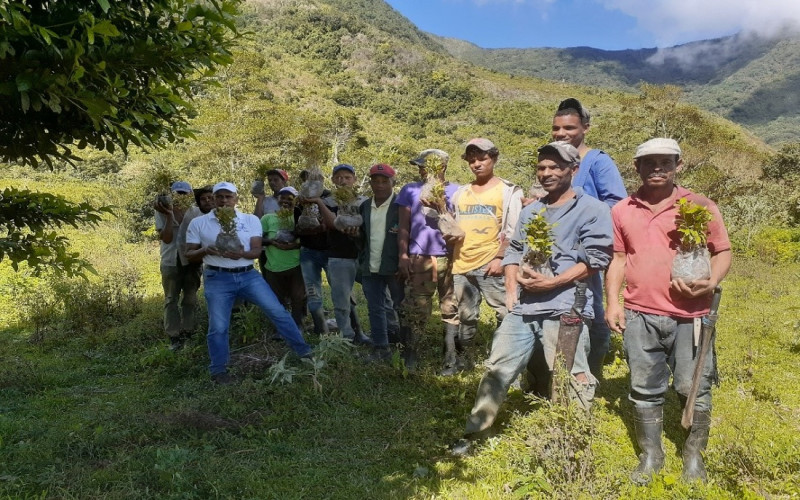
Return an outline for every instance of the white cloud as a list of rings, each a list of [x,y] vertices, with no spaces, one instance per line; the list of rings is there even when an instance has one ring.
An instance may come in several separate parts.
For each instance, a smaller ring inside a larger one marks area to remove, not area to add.
[[[651,33],[661,48],[691,40],[707,39],[728,35],[742,31],[768,35],[776,33],[788,24],[800,24],[800,3],[796,0],[594,0],[608,9],[620,11],[636,19],[639,29]]]

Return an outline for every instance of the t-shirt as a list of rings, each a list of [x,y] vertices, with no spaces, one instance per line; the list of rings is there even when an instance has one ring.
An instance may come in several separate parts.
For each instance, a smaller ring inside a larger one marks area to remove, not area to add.
[[[192,220],[188,229],[186,239],[187,244],[199,244],[203,247],[214,246],[221,228],[215,214],[216,210],[212,210],[208,213]],[[242,213],[236,209],[236,232],[245,252],[250,251],[250,240],[254,237],[262,238],[262,229],[260,221],[255,215]],[[232,259],[216,255],[204,255],[203,260],[204,264],[220,267],[233,268],[253,265],[253,259]]]
[[[400,191],[395,202],[399,206],[409,207],[411,216],[410,220],[408,254],[413,255],[443,256],[448,254],[447,248],[440,232],[436,226],[436,220],[428,219],[423,212],[420,197],[423,182],[415,182],[405,185]],[[458,188],[457,184],[447,183],[445,187],[445,197],[449,206],[453,194]]]
[[[359,247],[356,239],[342,232],[335,228],[329,228],[327,233],[328,237],[328,243],[327,254],[328,258],[358,259],[359,253]],[[338,207],[332,196],[324,199],[326,206],[334,215],[338,213]],[[354,205],[358,206],[368,198],[360,195]]]
[[[710,297],[687,298],[670,290],[670,277],[673,260],[678,251],[680,238],[676,228],[677,208],[674,203],[682,197],[709,208],[713,217],[708,227],[707,247],[712,254],[730,249],[730,242],[718,208],[712,201],[677,185],[672,200],[658,213],[653,213],[648,206],[640,201],[639,192],[624,199],[612,208],[614,236],[614,252],[625,252],[626,258],[625,279],[627,284],[623,293],[626,308],[646,313],[685,318],[701,317],[709,312]]]
[[[582,157],[578,174],[574,177],[572,185],[583,189],[586,194],[606,203],[610,208],[628,195],[622,178],[616,165],[609,155],[600,150],[591,149]]]
[[[182,220],[177,234],[178,252],[182,265],[189,265],[190,263],[185,255],[186,248],[186,236],[190,222],[195,218],[203,215],[202,211],[195,205],[187,210]]]
[[[173,227],[173,237],[171,242],[167,243],[160,240],[160,262],[162,266],[178,266],[178,250],[179,246],[178,242],[179,224],[172,219]],[[155,212],[155,229],[160,232],[166,225],[168,217],[160,212]]]
[[[265,267],[268,271],[275,272],[280,272],[295,268],[300,265],[300,252],[299,248],[290,250],[282,250],[271,244],[264,247],[267,259]],[[271,239],[275,238],[279,230],[287,230],[292,231],[294,228],[294,217],[292,216],[288,222],[282,222],[279,217],[274,213],[263,215],[261,221],[262,229],[265,237]]]
[[[500,241],[499,237],[503,218],[503,194],[505,186],[504,182],[497,182],[492,188],[480,193],[476,193],[472,190],[472,186],[468,186],[463,194],[458,197],[458,204],[456,208],[459,227],[465,232],[465,238],[462,244],[456,246],[454,253],[453,274],[462,274],[477,269],[491,261],[496,255],[500,246]]]
[[[262,205],[263,209],[263,214],[274,213],[278,211],[280,207],[278,201],[276,194],[272,196],[266,196],[263,201]]]

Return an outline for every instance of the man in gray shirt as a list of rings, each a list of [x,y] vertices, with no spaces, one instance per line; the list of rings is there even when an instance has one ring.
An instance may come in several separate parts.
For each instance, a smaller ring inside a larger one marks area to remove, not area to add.
[[[572,179],[579,169],[580,158],[576,149],[567,142],[554,142],[538,149],[537,179],[548,195],[523,209],[513,237],[503,260],[508,314],[494,335],[490,357],[486,363],[487,371],[480,382],[474,406],[467,420],[465,436],[452,447],[453,453],[459,455],[469,452],[471,441],[487,436],[512,382],[527,366],[536,344],[541,344],[549,369],[553,367],[561,315],[569,312],[574,301],[576,283],[607,267],[611,259],[612,230],[610,212],[607,205],[583,193],[582,188],[572,187]],[[539,273],[522,261],[528,250],[526,227],[529,221],[540,213],[552,225],[552,254]],[[579,340],[571,373],[579,402],[588,403],[593,397],[596,380],[589,371],[587,359],[588,345],[588,326],[584,323]],[[591,290],[587,290],[588,301],[582,313],[585,318],[593,318]]]

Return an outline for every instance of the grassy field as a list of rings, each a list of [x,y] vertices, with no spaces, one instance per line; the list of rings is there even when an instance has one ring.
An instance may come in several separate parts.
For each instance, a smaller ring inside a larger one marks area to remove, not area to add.
[[[798,264],[773,266],[756,260],[737,259],[725,288],[717,341],[721,386],[715,390],[712,434],[707,455],[709,485],[685,485],[680,480],[680,445],[683,441],[677,399],[671,394],[666,411],[667,464],[664,473],[648,487],[635,487],[627,478],[637,461],[632,442],[632,422],[627,398],[627,370],[617,337],[591,417],[529,398],[513,389],[498,421],[500,433],[463,460],[447,453],[447,445],[460,436],[482,369],[452,378],[439,378],[441,326],[434,316],[423,344],[424,356],[421,373],[409,376],[398,366],[365,366],[358,358],[359,351],[334,339],[309,338],[317,347],[318,365],[283,358],[285,346],[267,340],[262,321],[254,314],[240,314],[233,328],[234,362],[242,383],[222,388],[209,382],[203,334],[196,335],[181,353],[168,352],[160,324],[161,308],[156,243],[127,244],[112,219],[96,230],[74,234],[77,245],[101,272],[89,281],[54,282],[11,271],[5,262],[0,265],[0,454],[0,497],[13,498],[644,498],[800,498],[800,342]],[[481,355],[490,341],[489,313],[483,311]]]

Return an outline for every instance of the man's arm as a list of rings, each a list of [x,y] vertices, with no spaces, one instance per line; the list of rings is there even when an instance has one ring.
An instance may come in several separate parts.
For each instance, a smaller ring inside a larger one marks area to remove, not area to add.
[[[613,257],[606,274],[606,281],[605,285],[607,300],[607,305],[605,319],[610,329],[615,332],[622,333],[626,328],[624,310],[619,301],[619,296],[624,282],[627,254],[624,252],[614,252]]]
[[[399,256],[398,265],[398,272],[404,279],[410,275],[411,267],[410,259],[408,253],[410,230],[411,208],[407,206],[398,205],[398,236],[397,240]]]
[[[264,201],[267,195],[261,194],[256,196],[256,201],[254,210],[253,214],[260,219],[264,216]]]
[[[578,262],[557,276],[549,277],[533,272],[528,271],[525,277],[519,276],[517,280],[525,291],[536,293],[544,292],[565,286],[570,285],[576,281],[584,279],[594,272],[583,262]]]
[[[197,263],[202,263],[204,255],[208,255],[207,248],[202,248],[200,244],[187,244],[186,247],[185,255],[190,262]]]
[[[519,264],[510,264],[505,266],[504,267],[504,283],[506,294],[506,309],[510,312],[517,301],[518,293],[517,277],[519,269]]]
[[[153,206],[155,210],[159,213],[161,217],[157,215],[156,220],[156,227],[159,232],[159,237],[161,241],[168,244],[172,242],[174,238],[174,233],[175,215],[173,209],[156,202]],[[159,229],[159,222],[163,222],[163,226]]]
[[[609,207],[613,207],[616,203],[625,198],[627,194],[622,177],[616,165],[613,161],[610,156],[600,153],[593,167],[590,171],[597,193],[599,200],[605,202]]]

